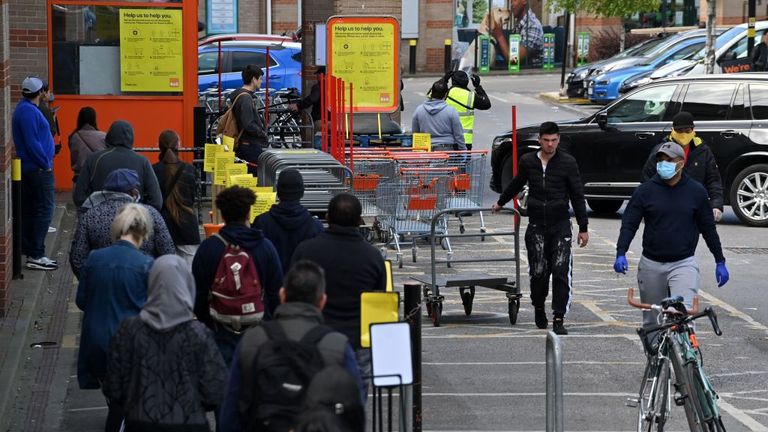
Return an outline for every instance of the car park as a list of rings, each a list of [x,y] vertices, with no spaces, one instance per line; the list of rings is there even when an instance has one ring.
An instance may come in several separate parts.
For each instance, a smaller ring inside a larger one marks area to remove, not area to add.
[[[652,71],[664,65],[684,57],[694,54],[704,47],[705,41],[705,36],[692,38],[684,39],[664,50],[652,57],[647,57],[647,60],[635,65],[611,71],[588,79],[588,97],[592,103],[606,103],[615,99],[620,96],[620,89],[625,80],[639,73]]]
[[[696,132],[713,151],[723,180],[725,202],[730,205],[740,220],[749,226],[768,226],[768,74],[764,73],[737,74],[671,78],[654,82],[625,95],[592,115],[583,118],[559,122],[561,133],[561,148],[574,156],[578,162],[588,204],[595,213],[608,213],[617,211],[640,183],[642,169],[653,147],[665,139],[671,130],[671,119],[680,111],[690,111],[696,120]],[[491,189],[500,192],[512,179],[512,146],[511,132],[506,132],[493,140],[491,162],[492,168]],[[518,129],[518,156],[538,149],[538,124]]]
[[[221,89],[234,89],[242,86],[241,71],[249,64],[254,64],[262,68],[266,74],[268,64],[269,80],[269,87],[273,89],[294,88],[301,92],[302,53],[300,44],[287,37],[267,35],[237,34],[233,35],[220,35],[201,40],[198,45],[198,88],[200,92],[219,88],[219,77],[221,77]],[[266,88],[267,80],[263,79],[261,88]],[[269,56],[266,55],[269,47]]]

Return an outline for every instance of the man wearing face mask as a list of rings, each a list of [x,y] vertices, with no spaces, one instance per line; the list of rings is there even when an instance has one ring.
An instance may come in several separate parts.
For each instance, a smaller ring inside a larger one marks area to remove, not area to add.
[[[615,272],[626,274],[628,265],[625,255],[641,221],[645,221],[642,255],[639,262],[637,279],[642,303],[657,304],[668,296],[682,296],[688,309],[692,307],[692,302],[701,284],[699,268],[695,258],[695,250],[701,233],[716,262],[716,278],[719,288],[729,281],[729,276],[706,189],[684,172],[685,150],[675,142],[668,142],[661,145],[655,155],[657,174],[636,189],[623,214],[614,267]],[[644,326],[656,324],[655,312],[644,312]]]
[[[709,147],[695,134],[693,116],[687,112],[680,112],[673,117],[672,132],[664,141],[677,143],[684,151],[684,173],[692,179],[702,184],[706,189],[710,205],[716,222],[721,218],[724,204],[722,182],[718,166],[713,153]],[[652,150],[643,170],[643,182],[651,179],[656,173],[656,155],[661,145],[661,143]]]

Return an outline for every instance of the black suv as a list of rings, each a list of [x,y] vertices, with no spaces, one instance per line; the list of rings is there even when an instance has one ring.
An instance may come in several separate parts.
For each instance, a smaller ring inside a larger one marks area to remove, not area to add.
[[[642,168],[653,146],[663,140],[670,133],[672,117],[682,110],[694,114],[697,133],[712,150],[718,163],[723,181],[725,199],[743,223],[752,226],[768,226],[768,73],[750,73],[685,77],[660,80],[628,94],[590,116],[576,120],[559,122],[561,133],[560,148],[572,154],[578,162],[589,206],[596,213],[611,213],[617,211],[640,183]],[[512,179],[511,132],[495,137],[492,148],[492,168],[491,189],[500,192]],[[518,133],[518,155],[538,149],[538,125],[519,128]]]

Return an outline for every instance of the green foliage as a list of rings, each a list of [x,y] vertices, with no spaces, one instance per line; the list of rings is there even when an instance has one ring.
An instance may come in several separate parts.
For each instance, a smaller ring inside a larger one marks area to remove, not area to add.
[[[589,13],[602,17],[623,17],[638,13],[654,11],[658,10],[661,4],[660,0],[547,0],[548,7],[552,11],[564,9],[572,13],[574,12]]]
[[[473,13],[473,23],[480,23],[488,12],[488,0],[469,0],[472,1]]]

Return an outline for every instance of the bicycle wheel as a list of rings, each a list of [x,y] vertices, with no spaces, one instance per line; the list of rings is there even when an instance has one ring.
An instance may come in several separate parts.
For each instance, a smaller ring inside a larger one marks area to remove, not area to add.
[[[663,431],[664,425],[667,419],[669,411],[670,375],[669,365],[667,361],[663,359],[651,359],[646,367],[646,371],[641,385],[640,396],[638,403],[638,432],[650,432],[654,430]]]
[[[684,408],[689,426],[690,432],[705,432],[704,425],[699,420],[698,412],[697,394],[689,377],[686,366],[687,366],[683,356],[683,346],[674,333],[670,338],[671,342],[671,359],[675,377],[675,387],[680,396],[676,401],[681,400]]]
[[[686,371],[689,382],[693,384],[695,391],[694,403],[698,417],[703,425],[704,430],[710,432],[717,432],[725,430],[717,405],[717,396],[712,386],[703,374],[698,362],[689,362],[686,366]]]

